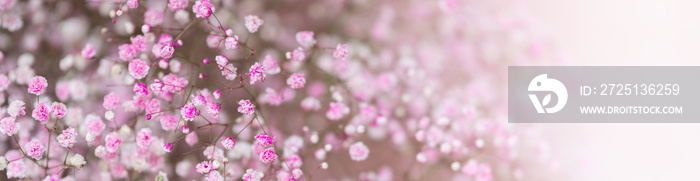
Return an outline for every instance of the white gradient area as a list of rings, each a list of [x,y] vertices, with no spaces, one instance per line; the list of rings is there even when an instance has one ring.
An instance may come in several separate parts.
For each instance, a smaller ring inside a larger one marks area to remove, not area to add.
[[[667,66],[700,65],[700,1],[621,0],[535,0],[518,2],[526,7],[538,24],[546,26],[558,51],[566,54],[569,59],[567,65],[630,65]],[[700,124],[616,124],[541,124],[551,140],[553,154],[562,157],[562,168],[572,169],[573,180],[700,180]]]

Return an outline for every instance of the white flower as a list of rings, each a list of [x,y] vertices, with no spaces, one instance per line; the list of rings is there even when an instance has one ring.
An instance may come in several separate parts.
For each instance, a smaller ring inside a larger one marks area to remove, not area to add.
[[[75,154],[69,159],[69,163],[72,165],[77,166],[75,167],[80,168],[87,163],[85,161],[83,156],[79,154]]]
[[[0,170],[3,170],[7,167],[8,163],[7,159],[4,156],[0,156]]]

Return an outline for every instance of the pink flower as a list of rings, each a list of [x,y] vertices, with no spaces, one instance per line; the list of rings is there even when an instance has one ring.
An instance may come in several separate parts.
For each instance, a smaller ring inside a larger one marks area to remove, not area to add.
[[[136,83],[133,85],[133,89],[132,89],[136,96],[139,97],[147,96],[148,95],[148,91],[146,85],[143,83]]]
[[[131,37],[130,40],[132,44],[133,47],[140,51],[141,51],[146,49],[146,45],[148,40],[144,36],[140,35],[136,35],[138,36]]]
[[[169,1],[168,5],[170,9],[174,12],[184,9],[186,6],[187,8],[188,0],[169,0]]]
[[[275,138],[267,135],[265,134],[258,134],[260,135],[256,135],[255,138],[256,142],[255,143],[261,147],[267,147],[273,145],[274,143]]]
[[[286,54],[286,58],[298,63],[302,63],[305,60],[306,56],[304,50],[300,47],[291,52],[287,52]]]
[[[63,130],[62,134],[58,135],[57,138],[58,141],[61,146],[67,148],[72,147],[77,141],[77,137],[78,135],[74,128],[70,127],[64,130]]]
[[[348,112],[349,114],[349,109],[345,104],[338,102],[333,102],[331,103],[330,103],[328,111],[326,113],[327,118],[331,120],[338,120],[345,116]]]
[[[221,105],[215,102],[209,102],[207,105],[207,110],[210,115],[214,118],[218,118],[219,117],[219,113],[221,108]]]
[[[7,111],[9,115],[13,117],[24,115],[26,114],[25,111],[25,104],[23,101],[17,100],[15,100],[9,104]]]
[[[250,77],[250,83],[251,85],[258,81],[263,82],[265,81],[266,73],[265,75],[265,70],[262,65],[257,62],[252,66],[250,67],[249,71],[246,75]]]
[[[171,58],[174,52],[175,51],[173,46],[169,43],[161,47],[160,52],[160,57],[163,58],[167,58],[165,59]]]
[[[227,59],[227,57],[223,55],[219,55],[215,57],[216,62],[219,68],[219,69],[223,69],[225,66],[229,64],[229,59]]]
[[[184,134],[188,134],[190,131],[189,127],[187,125],[183,125],[181,128],[182,133]]]
[[[143,61],[139,59],[134,59],[136,60],[132,60],[129,64],[129,72],[132,77],[136,79],[141,79],[145,77],[147,75],[150,68],[150,67],[147,62]]]
[[[128,7],[131,9],[137,8],[139,4],[138,0],[128,0],[127,3]]]
[[[267,74],[274,75],[280,72],[281,70],[277,62],[272,56],[268,55],[264,58],[264,59],[262,63],[264,68],[265,69]]]
[[[137,145],[141,148],[148,148],[153,140],[151,130],[148,128],[143,128],[138,134],[136,139],[137,143]]]
[[[296,89],[303,88],[306,81],[305,78],[304,74],[294,73],[287,79],[287,86],[288,84],[291,88]]]
[[[43,94],[48,85],[47,80],[42,76],[34,76],[31,80],[28,86],[28,92],[37,96]]]
[[[53,117],[60,118],[64,117],[66,115],[67,109],[66,105],[62,103],[58,102],[53,102],[51,105],[51,114]]]
[[[231,37],[232,36],[225,38],[225,48],[228,49],[234,49],[238,47],[238,36],[233,36]]]
[[[235,144],[235,140],[233,138],[229,137],[223,137],[221,142],[225,149],[228,150],[232,150],[234,148]]]
[[[26,175],[26,167],[24,161],[20,159],[20,160],[13,161],[8,164],[7,169],[7,177],[8,179],[15,178],[24,178]]]
[[[156,95],[160,95],[163,91],[164,84],[159,80],[157,79],[155,79],[153,83],[149,86],[151,90]]]
[[[17,125],[15,122],[15,117],[6,117],[1,120],[0,121],[0,132],[9,136],[11,136],[17,133]]]
[[[164,143],[163,150],[166,152],[172,152],[173,148],[173,143],[166,143],[165,145]]]
[[[210,161],[204,161],[202,162],[197,164],[195,167],[196,172],[203,174],[208,173],[211,171],[213,166],[212,165]]]
[[[196,111],[197,111],[192,102],[188,103],[181,108],[180,112],[183,118],[187,121],[193,121],[196,115]]]
[[[264,93],[260,95],[260,99],[261,103],[264,103],[272,105],[277,106],[281,104],[283,100],[282,96],[273,89],[269,87],[267,89],[266,87],[265,93]]]
[[[118,54],[120,59],[124,60],[125,61],[129,61],[133,59],[137,52],[138,51],[137,48],[130,44],[124,44],[118,47],[119,51]]]
[[[50,107],[48,104],[44,103],[39,103],[36,108],[32,111],[32,117],[38,121],[42,124],[46,124],[48,121],[51,111]]]
[[[97,116],[93,114],[90,114],[85,117],[85,125],[88,131],[94,134],[98,134],[103,130],[105,126],[100,117]]]
[[[144,15],[144,23],[152,26],[156,26],[160,25],[163,21],[163,13],[160,11],[152,9],[148,9]]]
[[[39,140],[35,138],[34,137],[31,141],[24,145],[23,150],[27,156],[34,158],[36,160],[37,160],[41,159],[45,151],[45,148]]]
[[[343,45],[342,44],[338,44],[335,50],[333,55],[335,59],[345,60],[349,53],[349,48],[347,44]]]
[[[215,9],[213,5],[211,4],[209,0],[197,0],[193,6],[193,11],[196,15],[197,18],[206,18],[210,16],[214,11]]]
[[[216,99],[219,99],[221,96],[221,91],[220,90],[215,90],[212,94],[214,95],[212,96]]]
[[[191,146],[197,143],[198,141],[198,139],[197,134],[187,134],[187,136],[185,138],[186,143]],[[183,126],[183,131],[184,133],[185,126]],[[189,130],[188,127],[187,130]]]
[[[245,174],[242,176],[242,180],[247,181],[259,181],[264,177],[264,173],[256,171],[257,170],[251,169],[247,169]]]
[[[4,91],[7,90],[7,89],[11,83],[9,79],[6,75],[2,74],[0,74],[0,91]]]
[[[249,15],[244,17],[245,22],[245,26],[248,30],[249,32],[253,33],[257,32],[259,28],[259,27],[265,22],[258,17],[259,16]]]
[[[110,93],[106,95],[103,100],[103,107],[108,110],[112,110],[115,108],[119,101],[119,96],[114,93]]]
[[[105,140],[106,144],[105,143],[106,150],[107,152],[112,153],[116,152],[122,142],[119,136],[116,132],[111,132],[113,133],[108,134],[105,136]]]
[[[211,172],[210,172],[207,177],[207,181],[224,181],[224,177],[217,171],[215,170]]]
[[[82,55],[84,59],[90,59],[94,57],[96,53],[93,45],[89,43],[87,43],[83,49],[82,48],[81,55]]]
[[[228,80],[235,80],[237,76],[237,68],[232,65],[234,64],[229,64],[224,67],[223,66],[222,72],[221,70],[223,76]]]
[[[176,116],[169,114],[168,114],[161,117],[160,122],[162,129],[167,131],[170,130],[176,129],[178,125],[179,121]]]
[[[315,45],[316,41],[313,36],[314,36],[314,33],[311,31],[302,31],[297,33],[296,33],[295,37],[297,41],[301,46],[305,48],[309,48]]]
[[[182,91],[187,85],[189,83],[187,79],[183,78],[171,73],[167,75],[162,78],[164,80],[162,81],[164,84],[163,89],[169,92],[173,93]]]
[[[357,142],[353,144],[352,144],[349,149],[349,153],[352,160],[357,161],[362,161],[367,159],[369,155],[369,148],[362,142]]]
[[[274,151],[274,148],[268,148],[264,150],[263,150],[260,155],[260,160],[264,163],[268,163],[276,160],[277,158],[277,156]]]
[[[255,112],[254,107],[255,109],[255,105],[254,105],[248,100],[240,100],[239,103],[238,112],[242,113],[243,114],[250,115],[254,113]]]
[[[218,48],[222,39],[224,39],[225,38],[217,35],[209,35],[206,40],[207,46],[210,48]]]

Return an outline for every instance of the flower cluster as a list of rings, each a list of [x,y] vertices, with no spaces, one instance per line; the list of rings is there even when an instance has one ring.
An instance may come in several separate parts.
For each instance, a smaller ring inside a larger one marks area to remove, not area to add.
[[[327,180],[341,176],[350,180],[539,180],[520,173],[525,167],[541,163],[552,164],[545,154],[540,161],[525,160],[547,153],[545,145],[526,126],[504,124],[504,98],[497,95],[501,81],[495,67],[512,64],[514,60],[542,60],[544,47],[521,47],[542,44],[522,37],[528,26],[517,17],[512,19],[501,4],[477,1],[394,1],[342,3],[327,1],[252,1],[241,4],[217,0],[115,1],[74,2],[54,1],[38,3],[9,0],[0,0],[0,37],[12,37],[0,43],[0,139],[6,143],[0,158],[0,167],[9,179],[30,180],[112,180],[144,179],[169,180]],[[453,76],[465,77],[456,82],[444,79]],[[469,11],[450,11],[461,6]]]

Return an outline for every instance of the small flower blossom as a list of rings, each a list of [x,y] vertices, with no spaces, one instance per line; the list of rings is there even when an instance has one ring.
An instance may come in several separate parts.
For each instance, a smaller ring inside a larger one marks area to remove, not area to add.
[[[254,107],[255,109],[255,105],[253,104],[248,100],[240,100],[239,103],[238,112],[242,113],[243,114],[250,115],[254,113],[255,112]]]
[[[221,96],[221,91],[220,90],[215,90],[212,94],[214,95],[212,96],[216,99],[219,99]]]
[[[51,110],[49,105],[45,103],[39,103],[36,108],[32,111],[32,117],[38,121],[42,124],[46,124],[48,121],[49,117],[51,113]]]
[[[42,76],[34,76],[31,80],[28,86],[28,92],[37,96],[43,94],[48,85],[47,80]]]
[[[196,172],[203,174],[208,173],[211,171],[213,166],[212,165],[210,161],[204,161],[202,162],[197,164],[195,167]]]
[[[181,108],[180,112],[183,118],[187,121],[193,121],[196,115],[196,109],[192,102],[188,103]]]
[[[159,80],[157,79],[155,79],[153,83],[149,86],[151,90],[156,95],[160,95],[163,91],[164,84]]]
[[[306,58],[306,54],[302,48],[300,47],[290,52],[288,52],[284,55],[286,55],[286,58],[298,63],[302,63],[305,59]]]
[[[129,61],[133,59],[137,52],[138,51],[136,47],[135,47],[131,44],[124,44],[118,47],[119,51],[118,54],[120,59],[124,60],[125,61]]]
[[[184,9],[186,6],[187,8],[188,0],[169,0],[168,7],[174,12]]]
[[[281,70],[277,62],[272,56],[268,55],[264,58],[264,59],[262,63],[264,68],[265,69],[267,74],[274,75],[280,72]]]
[[[77,141],[77,137],[78,135],[74,128],[70,127],[66,129],[65,128],[61,134],[57,136],[57,139],[59,143],[62,147],[68,148],[73,146]]]
[[[219,117],[219,113],[221,108],[221,105],[215,102],[210,102],[208,103],[207,104],[207,110],[210,115],[214,118],[218,118]]]
[[[106,145],[105,143],[106,150],[107,152],[112,153],[116,152],[120,145],[122,141],[118,134],[116,132],[112,132],[112,133],[106,135],[105,139]]]
[[[171,58],[174,52],[174,47],[172,45],[168,44],[167,44],[163,46],[162,47],[160,50],[160,57],[163,58],[167,58],[165,59]]]
[[[257,170],[251,169],[247,169],[245,174],[242,176],[242,180],[247,181],[259,181],[264,177],[264,173],[256,171]]]
[[[297,41],[301,46],[305,48],[309,48],[315,45],[316,41],[313,36],[314,36],[314,33],[311,31],[302,31],[297,33],[296,33],[295,37]]]
[[[176,129],[178,125],[179,121],[176,116],[169,114],[168,114],[161,117],[160,121],[162,129],[167,131],[170,130]]]
[[[338,44],[333,54],[334,58],[341,60],[345,60],[349,53],[349,48],[347,44],[343,45],[344,44]]]
[[[133,86],[133,91],[137,97],[147,96],[148,95],[148,91],[146,85],[143,83],[135,83]]]
[[[148,128],[143,128],[139,133],[136,138],[137,144],[140,148],[148,148],[152,142],[153,140],[152,133],[150,129]]]
[[[36,160],[37,160],[41,159],[45,151],[45,148],[39,140],[35,138],[34,137],[31,141],[24,145],[23,150],[27,156],[34,158]]]
[[[321,107],[320,101],[317,99],[313,97],[308,97],[303,100],[302,99],[301,105],[302,109],[308,111],[312,111],[319,110]]]
[[[100,117],[97,116],[93,114],[90,114],[85,117],[85,125],[89,133],[90,132],[96,134],[98,134],[103,130],[105,126]]]
[[[306,81],[305,78],[304,74],[294,73],[287,79],[287,86],[288,84],[291,88],[296,89],[303,88]]]
[[[193,11],[196,15],[197,18],[206,18],[210,16],[214,11],[215,9],[213,5],[211,4],[209,0],[197,0],[193,6]]]
[[[186,143],[191,146],[192,146],[198,142],[198,139],[197,134],[187,134],[187,136],[185,138]],[[183,132],[185,131],[184,128],[185,128],[183,125]],[[187,130],[189,130],[188,128]]]
[[[185,125],[184,124],[181,128],[182,133],[184,134],[188,134],[190,131],[189,127]]]
[[[273,89],[269,87],[267,89],[266,87],[265,93],[264,93],[260,95],[260,99],[261,103],[269,104],[272,105],[277,106],[281,104],[283,100],[282,96]]]
[[[160,11],[153,9],[148,9],[144,15],[144,23],[153,26],[158,26],[162,24],[163,20],[163,13]]]
[[[89,43],[87,43],[83,49],[82,48],[81,54],[84,59],[90,59],[94,57],[96,53],[93,45]]]
[[[224,67],[223,66],[222,72],[221,70],[223,76],[228,80],[235,80],[237,76],[237,68],[232,65],[234,64],[229,64]]]
[[[263,150],[260,155],[260,159],[262,162],[267,164],[268,163],[276,160],[277,158],[277,156],[275,152],[274,153],[274,148],[268,148],[264,150]]]
[[[17,160],[10,162],[7,167],[7,177],[8,179],[15,178],[24,178],[26,175],[26,166],[23,160]]]
[[[259,27],[265,22],[258,17],[258,16],[253,15],[249,15],[244,17],[245,22],[245,26],[248,30],[250,33],[254,33],[258,31]]]
[[[115,108],[119,101],[119,96],[114,93],[110,93],[106,95],[103,100],[103,107],[108,110],[112,110]]]
[[[258,81],[263,82],[265,81],[266,73],[265,75],[265,70],[263,66],[257,62],[252,66],[250,67],[249,71],[246,75],[250,77],[250,83],[251,85]]]
[[[165,145],[164,143],[163,150],[166,152],[172,152],[174,144],[173,146],[173,143],[166,143]]]
[[[5,168],[6,168],[8,164],[8,159],[7,161],[6,157],[2,156],[0,156],[0,172],[1,170],[5,170]]]
[[[338,120],[345,116],[348,112],[349,114],[349,109],[345,104],[337,102],[333,102],[331,103],[330,103],[328,111],[326,113],[327,118],[331,120]]]
[[[211,172],[210,172],[207,177],[207,181],[224,181],[224,177],[219,173],[220,172],[215,170]]]
[[[128,7],[131,9],[137,8],[139,4],[138,0],[128,0],[127,3]]]
[[[132,77],[136,79],[141,79],[145,77],[148,74],[150,67],[147,62],[143,61],[139,59],[135,59],[130,62],[128,68],[129,66],[129,72]]]
[[[349,149],[349,153],[352,160],[357,161],[361,161],[366,160],[369,155],[369,148],[362,142],[358,142],[353,144],[352,144]]]
[[[232,150],[234,148],[235,144],[235,140],[233,138],[229,137],[223,137],[221,142],[225,149],[228,150]]]
[[[51,115],[56,118],[61,118],[65,116],[67,111],[67,108],[65,104],[58,102],[53,102],[51,105]]]
[[[146,46],[148,40],[144,36],[140,35],[136,35],[138,36],[131,37],[130,40],[133,46],[139,51],[145,50]]]
[[[260,146],[261,147],[267,147],[273,145],[274,143],[275,138],[267,135],[265,134],[260,134],[255,136],[256,144]]]
[[[225,48],[228,49],[236,49],[238,46],[238,36],[230,36],[225,39]]]
[[[15,117],[6,117],[1,120],[0,121],[0,131],[2,134],[6,134],[7,136],[11,136],[17,133],[17,125],[15,121]]]
[[[86,162],[83,156],[79,154],[75,154],[70,158],[68,162],[69,164],[77,167],[78,168],[82,168],[82,166],[86,164]]]
[[[217,64],[219,68],[219,69],[223,69],[225,66],[229,64],[229,60],[226,56],[222,55],[217,55],[215,58]]]
[[[14,117],[24,115],[26,114],[25,109],[25,104],[24,102],[19,100],[16,100],[11,103],[10,104],[7,111],[10,116]]]

